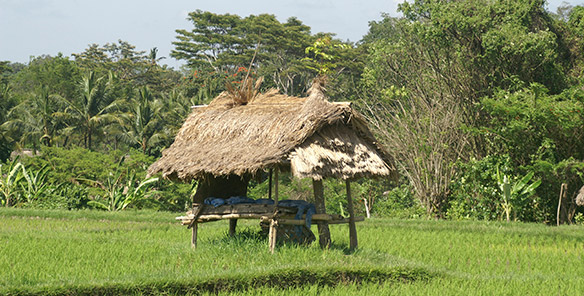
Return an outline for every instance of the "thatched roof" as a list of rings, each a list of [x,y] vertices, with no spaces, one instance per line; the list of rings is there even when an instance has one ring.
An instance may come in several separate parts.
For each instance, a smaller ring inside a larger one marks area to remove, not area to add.
[[[234,174],[238,175],[253,174],[260,170],[276,167],[289,168],[295,176],[302,178],[307,177],[318,179],[329,177],[348,179],[371,176],[396,176],[392,158],[379,145],[367,127],[364,118],[351,108],[350,103],[331,103],[326,100],[320,84],[316,83],[309,91],[309,96],[304,98],[286,96],[273,91],[258,95],[250,102],[243,105],[235,103],[228,93],[222,93],[207,106],[194,108],[177,135],[175,141],[149,169],[149,174],[162,173],[163,177],[185,181],[201,178],[208,174],[219,176]]]

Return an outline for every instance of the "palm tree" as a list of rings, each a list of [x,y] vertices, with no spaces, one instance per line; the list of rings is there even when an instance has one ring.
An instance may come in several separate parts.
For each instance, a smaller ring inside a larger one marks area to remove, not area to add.
[[[3,126],[14,134],[18,135],[20,145],[32,144],[34,151],[38,148],[37,143],[39,142],[47,146],[51,146],[55,132],[57,105],[55,100],[56,96],[50,94],[48,87],[42,85],[30,99],[23,102],[11,109],[7,116],[12,119],[5,122]]]
[[[149,59],[151,64],[154,65],[155,65],[161,60],[166,58],[164,57],[158,57],[158,49],[156,46],[149,51],[148,58]]]
[[[139,145],[143,153],[147,153],[148,149],[168,138],[168,135],[163,128],[161,117],[164,107],[163,103],[159,100],[155,100],[147,87],[143,87],[139,91],[136,99],[132,100],[132,106],[131,111],[127,114],[125,127],[126,129],[125,139],[127,143]]]
[[[9,134],[10,131],[3,125],[7,118],[7,111],[10,107],[11,99],[11,95],[9,85],[0,83],[0,162],[5,162],[9,157],[11,153],[13,145],[12,146],[13,141]],[[0,61],[0,72],[2,64]]]
[[[52,144],[53,138],[55,131],[56,122],[54,116],[56,112],[58,107],[55,99],[57,95],[50,95],[48,87],[44,86],[39,90],[36,96],[33,97],[32,104],[33,109],[35,112],[38,121],[40,121],[40,127],[42,134],[40,138],[40,142],[45,145],[50,147]]]
[[[92,149],[92,144],[93,136],[99,131],[101,127],[108,123],[118,123],[121,121],[119,117],[113,113],[120,103],[111,96],[110,91],[115,78],[111,72],[110,73],[107,81],[104,81],[104,77],[97,77],[93,71],[88,71],[83,77],[80,85],[81,91],[81,97],[77,100],[63,100],[68,105],[64,112],[69,118],[70,125],[67,129],[70,133],[75,132],[81,133],[83,138],[84,147],[88,149]]]

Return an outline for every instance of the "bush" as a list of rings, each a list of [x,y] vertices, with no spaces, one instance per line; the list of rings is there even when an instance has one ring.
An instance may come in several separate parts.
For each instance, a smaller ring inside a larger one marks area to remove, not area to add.
[[[497,185],[496,175],[498,167],[501,173],[508,174],[512,173],[509,167],[510,159],[507,155],[490,155],[479,160],[473,159],[466,163],[460,162],[457,163],[457,173],[450,187],[451,193],[448,207],[446,217],[455,220],[469,219],[486,220],[493,220],[500,219],[502,214],[499,204],[500,194]]]
[[[375,216],[384,217],[388,217],[408,219],[424,217],[427,216],[426,211],[420,203],[413,193],[413,189],[409,185],[403,184],[392,189],[392,190],[384,192],[380,195],[378,201],[373,205],[372,212]]]
[[[43,195],[25,199],[25,190],[21,190],[19,199],[23,199],[20,204],[27,207],[69,209],[78,209],[91,207],[90,201],[100,200],[105,194],[104,187],[92,185],[101,184],[112,178],[112,173],[122,171],[133,177],[133,181],[138,183],[146,178],[147,168],[155,161],[154,157],[148,156],[137,150],[124,151],[118,150],[111,150],[107,154],[92,151],[82,148],[67,149],[58,147],[43,147],[39,156],[23,158],[22,162],[31,176],[40,172],[46,172],[38,185],[43,187]],[[161,180],[154,183],[155,191],[148,200],[135,201],[132,206],[142,208],[150,208],[175,211],[183,211],[190,202],[190,184],[182,184]]]
[[[87,188],[82,186],[67,183],[63,183],[56,186],[50,186],[52,187],[47,194],[38,200],[26,205],[27,207],[45,209],[56,209],[77,210],[91,207],[87,204],[90,200]]]

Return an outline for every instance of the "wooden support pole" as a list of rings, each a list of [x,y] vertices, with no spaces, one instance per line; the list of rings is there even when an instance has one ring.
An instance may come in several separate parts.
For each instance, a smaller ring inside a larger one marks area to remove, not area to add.
[[[323,184],[322,180],[313,180],[313,189],[315,202],[316,214],[325,214],[326,212],[324,197],[324,191]],[[329,227],[328,222],[324,221],[317,221],[318,230],[319,236],[319,245],[323,248],[329,248],[331,243],[331,239]]]
[[[200,215],[201,212],[204,207],[204,204],[199,204],[193,203],[193,211],[192,209],[193,215],[193,219],[190,223],[188,227],[192,229],[191,246],[193,249],[196,248],[197,244],[197,239],[198,225],[196,221]]]
[[[356,227],[355,223],[355,219],[353,203],[351,192],[350,181],[346,180],[347,201],[347,205],[349,213],[349,227],[350,245],[350,249],[353,250],[357,248],[358,244]]]
[[[191,227],[192,231],[191,244],[191,246],[194,250],[197,246],[197,237],[198,227],[198,223],[194,222]]]
[[[279,170],[277,167],[274,173],[275,184],[274,189],[274,204],[276,208],[278,206],[279,198]]]
[[[275,185],[274,188],[274,203],[275,209],[273,215],[271,218],[269,230],[269,248],[271,253],[274,253],[275,248],[276,244],[277,232],[277,224],[276,217],[278,210],[277,205],[278,207],[279,189],[279,170],[277,167],[274,172]]]
[[[229,219],[229,236],[233,237],[234,235],[235,237],[237,222],[239,220],[235,219]]]
[[[272,176],[273,170],[271,169],[269,169],[269,177],[268,181],[269,185],[268,190],[268,198],[271,199],[272,197]]]
[[[277,230],[277,222],[275,219],[271,219],[269,231],[269,249],[272,254],[274,253],[276,244]]]

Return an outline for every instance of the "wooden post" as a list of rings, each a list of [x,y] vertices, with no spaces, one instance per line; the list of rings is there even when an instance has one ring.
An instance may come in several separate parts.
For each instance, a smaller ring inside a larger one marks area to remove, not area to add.
[[[277,167],[276,170],[274,172],[275,185],[274,197],[274,204],[277,208],[279,200],[279,170]]]
[[[198,226],[197,222],[196,222],[202,211],[204,207],[204,204],[199,204],[193,203],[193,208],[192,212],[193,214],[193,218],[187,228],[191,228],[192,230],[191,245],[192,248],[196,248],[197,242],[197,238]]]
[[[269,169],[269,180],[268,178],[269,183],[268,194],[268,198],[271,199],[272,197],[272,176],[273,170],[271,169]]]
[[[313,189],[315,201],[316,214],[325,214],[326,212],[324,197],[324,192],[322,180],[317,180],[313,179]],[[319,237],[319,245],[323,248],[329,248],[331,243],[331,239],[329,227],[328,222],[324,221],[317,222]]]
[[[277,230],[277,222],[275,219],[271,219],[270,223],[269,234],[269,249],[272,254],[274,253],[276,244]]]
[[[351,194],[350,181],[346,180],[347,201],[347,205],[349,213],[349,227],[350,245],[350,249],[353,250],[357,248],[358,244],[356,227],[355,222],[354,210],[352,197]]]
[[[192,228],[191,246],[194,250],[196,248],[197,244],[197,237],[198,227],[198,223],[194,222],[196,223],[193,223],[191,228]]]
[[[229,236],[233,237],[234,236],[236,232],[236,228],[238,219],[229,219]]]
[[[269,248],[271,253],[274,253],[276,243],[277,233],[277,225],[276,216],[278,209],[277,210],[278,205],[279,191],[279,170],[277,167],[274,172],[275,185],[274,188],[274,200],[275,212],[273,213],[273,217],[271,218],[269,230]]]
[[[565,217],[567,217],[567,212],[565,208],[565,204],[563,208],[562,205],[562,200],[565,200],[567,195],[567,184],[562,182],[561,187],[559,199],[557,211],[557,226],[560,226],[561,223],[565,221]]]

